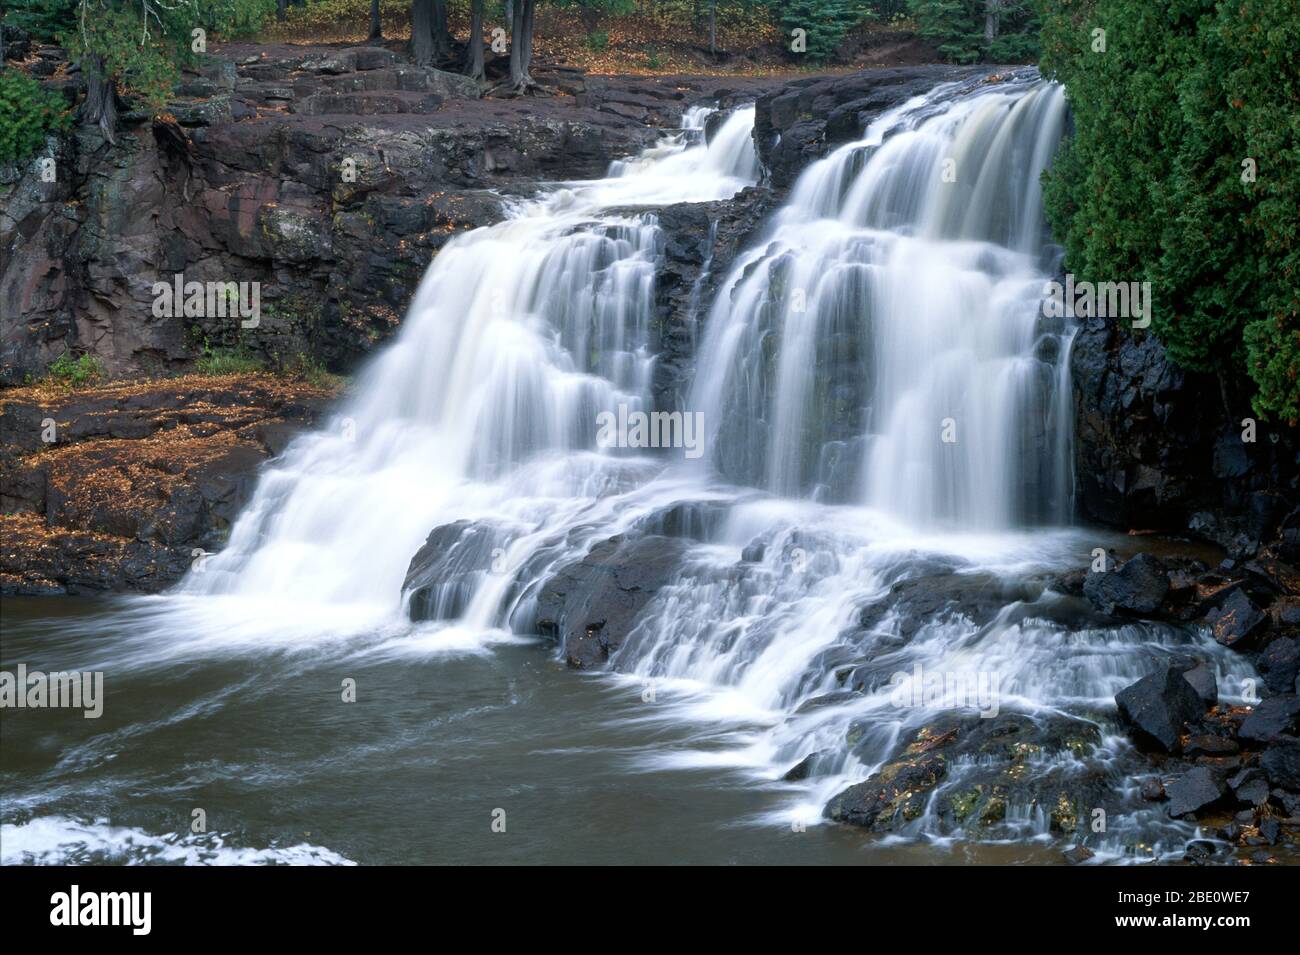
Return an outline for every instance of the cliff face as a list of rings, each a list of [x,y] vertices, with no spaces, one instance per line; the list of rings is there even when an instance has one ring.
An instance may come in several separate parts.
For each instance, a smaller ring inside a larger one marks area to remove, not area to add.
[[[36,165],[0,170],[0,356],[0,384],[19,384],[65,352],[89,352],[114,376],[186,371],[205,349],[237,346],[279,364],[304,354],[335,371],[347,371],[395,330],[430,259],[453,235],[501,219],[503,197],[532,191],[539,181],[603,176],[611,161],[634,153],[677,124],[688,103],[759,82],[669,77],[602,81],[559,70],[546,79],[554,95],[521,101],[480,99],[478,86],[460,75],[415,67],[387,48],[255,47],[231,44],[179,87],[177,99],[162,118],[131,116],[115,145],[86,133],[52,143],[56,180],[45,182]],[[178,273],[187,281],[260,283],[260,319],[255,328],[228,317],[154,315],[154,282],[172,282]]]

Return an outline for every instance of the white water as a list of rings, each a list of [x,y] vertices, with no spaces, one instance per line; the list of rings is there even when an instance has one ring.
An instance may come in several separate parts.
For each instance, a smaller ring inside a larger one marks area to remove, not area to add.
[[[170,596],[143,604],[139,660],[345,645],[350,653],[478,652],[527,628],[539,583],[613,534],[637,533],[683,503],[703,526],[677,582],[659,592],[614,658],[609,678],[658,689],[644,719],[698,724],[698,747],[656,755],[649,765],[746,767],[766,786],[802,757],[825,751],[819,778],[791,787],[791,803],[775,822],[817,821],[826,799],[891,759],[908,736],[962,701],[899,709],[887,687],[892,672],[997,673],[1003,709],[1043,719],[1066,712],[1106,730],[1102,746],[1086,760],[1043,755],[1034,772],[1108,772],[1127,802],[1106,845],[1118,853],[1138,839],[1167,849],[1188,833],[1136,804],[1123,773],[1128,744],[1105,728],[1114,693],[1172,653],[1191,649],[1217,663],[1225,697],[1245,670],[1213,643],[1169,628],[1099,621],[1044,586],[1050,573],[1083,565],[1096,538],[1069,528],[1068,327],[1043,325],[1040,306],[1047,261],[1037,183],[1060,138],[1065,109],[1059,88],[1024,79],[973,91],[945,88],[901,106],[805,172],[761,242],[738,258],[709,310],[689,410],[703,410],[710,436],[704,461],[597,449],[596,413],[621,405],[646,409],[651,399],[657,230],[653,216],[628,213],[627,207],[728,198],[755,178],[751,110],[736,111],[705,149],[696,131],[618,165],[604,181],[567,184],[513,209],[510,220],[451,241],[428,269],[397,340],[365,371],[352,397],[324,429],[298,440],[266,473],[226,547]],[[905,640],[890,587],[939,567],[956,576],[985,575],[1007,594],[994,620],[932,614]],[[410,626],[402,586],[409,561],[434,527],[467,520],[476,530],[456,548],[458,579],[435,594],[436,622]],[[1049,838],[1043,806],[1010,805],[1008,826],[1021,838]],[[799,708],[866,669],[862,693],[807,711]],[[929,810],[901,830],[910,838],[960,835]],[[961,785],[971,767],[957,767],[936,793]],[[884,603],[885,613],[863,626],[861,612]]]

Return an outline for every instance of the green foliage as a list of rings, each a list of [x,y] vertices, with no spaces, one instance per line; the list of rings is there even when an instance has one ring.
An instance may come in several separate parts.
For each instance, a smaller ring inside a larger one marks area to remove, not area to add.
[[[909,9],[918,26],[918,33],[935,47],[944,59],[960,63],[990,62],[995,63],[1031,61],[1037,54],[1039,22],[1034,3],[1030,0],[998,0],[996,7],[996,34],[990,43],[986,35],[986,17],[990,0],[909,0]]]
[[[58,39],[88,74],[113,81],[121,94],[136,97],[145,108],[158,109],[166,102],[179,76],[179,69],[198,61],[192,32],[199,27],[208,33],[207,40],[257,31],[275,8],[275,0],[175,0],[171,5],[147,0],[78,0]]]
[[[779,12],[784,39],[788,49],[793,40],[793,31],[800,30],[805,32],[806,51],[800,55],[815,63],[831,59],[851,29],[872,16],[872,4],[866,0],[774,0],[774,4]]]
[[[266,371],[265,362],[245,347],[240,346],[233,348],[215,348],[205,347],[203,354],[196,360],[196,369],[201,374],[214,375],[241,374]]]
[[[70,354],[65,352],[48,367],[48,378],[58,384],[75,389],[96,384],[104,378],[104,370],[102,364],[91,354],[84,354],[74,360]]]
[[[78,0],[6,0],[1,18],[4,22],[21,28],[29,33],[34,39],[44,42],[55,42],[73,21]]]
[[[21,70],[10,68],[0,72],[0,164],[25,161],[39,150],[48,132],[66,128],[69,124],[69,117],[63,97],[56,92],[47,90]]]
[[[586,46],[593,51],[602,52],[608,48],[609,40],[609,33],[602,31],[589,33],[584,40]]]
[[[1066,245],[1066,265],[1079,279],[1152,282],[1152,328],[1177,363],[1190,370],[1219,373],[1232,383],[1252,379],[1254,412],[1294,423],[1300,420],[1300,120],[1300,73],[1294,66],[1300,43],[1300,0],[1187,0],[1155,5],[1141,0],[1053,0],[1044,8],[1043,70],[1065,83],[1076,127],[1045,182],[1044,199],[1050,223]],[[1095,29],[1105,29],[1105,52],[1095,52]]]

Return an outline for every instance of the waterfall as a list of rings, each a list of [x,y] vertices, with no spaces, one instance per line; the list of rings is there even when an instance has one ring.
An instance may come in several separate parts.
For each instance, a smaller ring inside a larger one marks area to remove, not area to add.
[[[532,633],[543,584],[605,542],[649,536],[679,538],[683,559],[613,649],[602,680],[656,688],[653,716],[698,726],[697,746],[637,757],[655,765],[744,767],[759,785],[790,785],[792,802],[778,821],[817,820],[828,798],[877,771],[938,719],[981,719],[951,691],[900,707],[898,675],[924,672],[997,680],[1000,708],[1065,745],[1032,750],[1026,786],[1106,779],[1119,800],[1109,838],[1156,845],[1179,836],[1178,824],[1154,818],[1125,781],[1134,755],[1108,715],[1115,692],[1167,658],[1193,650],[1217,667],[1226,700],[1246,670],[1221,647],[1170,626],[1101,621],[1053,587],[1061,574],[1084,566],[1096,539],[1070,527],[1069,324],[1043,317],[1044,285],[1056,262],[1041,216],[1039,179],[1060,142],[1066,111],[1062,90],[1026,70],[996,82],[943,86],[880,115],[861,135],[807,168],[757,242],[734,258],[710,303],[697,283],[690,300],[704,327],[687,407],[665,410],[702,413],[707,435],[702,459],[598,444],[598,415],[651,409],[656,336],[655,279],[663,239],[652,206],[730,198],[761,174],[751,139],[754,108],[737,109],[705,139],[706,110],[688,111],[683,130],[594,182],[565,183],[511,207],[507,221],[453,239],[431,264],[397,338],[360,376],[353,395],[321,430],[300,438],[268,468],[225,548],[169,597],[168,649],[320,643],[329,635],[381,632],[385,647],[468,648]],[[944,805],[990,782],[990,757],[957,759],[932,799],[896,830],[906,836],[980,835]],[[1044,789],[1006,796],[995,837],[1043,837],[1051,827]],[[426,584],[404,589],[413,555],[434,569]],[[799,761],[813,766],[806,782],[776,782]]]
[[[224,549],[183,584],[187,593],[259,597],[285,605],[356,604],[379,612],[396,610],[406,565],[432,526],[473,513],[506,493],[498,479],[536,474],[531,490],[540,498],[574,498],[616,463],[595,461],[597,414],[624,405],[635,411],[647,407],[652,363],[650,332],[659,232],[653,215],[605,214],[605,210],[726,198],[751,182],[758,166],[751,139],[753,107],[734,111],[706,147],[701,126],[710,109],[689,110],[682,133],[613,168],[608,179],[568,184],[511,208],[507,221],[456,238],[439,253],[417,290],[398,338],[361,374],[352,397],[324,428],[295,442],[264,476]],[[549,483],[525,465],[566,453],[572,466]]]
[[[805,171],[760,249],[738,265],[714,305],[695,399],[716,425],[715,464],[723,476],[780,494],[869,505],[912,522],[1007,528],[1033,521],[1061,524],[1069,516],[1067,447],[1058,439],[1068,396],[1057,375],[1070,330],[1042,318],[1044,232],[1037,184],[1061,136],[1065,106],[1061,87],[1024,80],[960,99],[936,115],[948,89],[906,103],[878,120],[860,141],[847,144]]]

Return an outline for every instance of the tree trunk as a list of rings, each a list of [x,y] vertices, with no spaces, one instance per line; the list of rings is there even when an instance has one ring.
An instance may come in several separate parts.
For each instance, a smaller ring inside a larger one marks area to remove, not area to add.
[[[716,52],[716,12],[717,0],[710,0],[709,29],[709,50],[711,55]]]
[[[5,55],[4,36],[3,25],[0,23],[0,72],[5,68]]]
[[[412,0],[411,17],[411,57],[418,66],[432,66],[434,52],[432,42],[433,0]]]
[[[510,82],[515,90],[521,92],[536,85],[530,73],[532,35],[535,4],[535,0],[514,0],[514,16],[512,26],[510,61]]]
[[[379,0],[371,0],[370,7],[370,17],[369,40],[383,40],[380,13],[380,4]]]
[[[280,21],[285,21],[287,14],[287,0],[277,0],[276,15],[276,19]]]
[[[87,84],[87,93],[81,107],[79,119],[83,126],[98,126],[101,132],[110,143],[115,142],[115,129],[117,121],[117,96],[114,80],[104,77],[104,64],[102,58],[97,58],[87,70],[83,63],[83,71]]]
[[[432,29],[432,40],[435,65],[440,65],[451,56],[451,38],[448,28],[447,0],[433,0]]]
[[[481,82],[485,78],[483,41],[482,34],[483,0],[471,0],[471,14],[467,58],[466,75]]]
[[[985,7],[985,45],[990,46],[997,35],[999,27],[999,11],[1003,0],[986,0]]]

